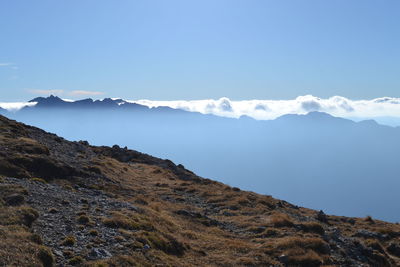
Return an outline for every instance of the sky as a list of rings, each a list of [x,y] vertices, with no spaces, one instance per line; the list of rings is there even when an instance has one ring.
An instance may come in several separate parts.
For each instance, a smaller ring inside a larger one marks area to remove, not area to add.
[[[327,99],[333,96],[341,96],[352,100],[369,99],[387,96],[400,98],[400,1],[344,0],[206,0],[198,1],[176,0],[124,0],[114,1],[92,0],[17,0],[0,2],[0,101],[25,101],[37,96],[53,94],[69,99],[116,97],[128,99],[177,100],[215,99],[226,97],[232,100],[267,99],[295,99],[299,96],[311,95]]]

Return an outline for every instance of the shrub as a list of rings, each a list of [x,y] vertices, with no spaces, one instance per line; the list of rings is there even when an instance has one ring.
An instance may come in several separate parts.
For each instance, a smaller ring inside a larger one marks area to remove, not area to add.
[[[88,216],[84,215],[82,215],[77,218],[78,223],[82,224],[86,224],[89,223],[90,220]]]
[[[317,234],[322,235],[326,232],[325,231],[323,227],[320,223],[316,222],[309,222],[301,224],[301,228],[306,232],[316,233]]]
[[[76,256],[74,257],[69,260],[69,264],[72,265],[78,265],[83,263],[84,259],[80,256]]]
[[[43,244],[43,240],[41,236],[38,234],[35,233],[31,235],[30,238],[34,243],[41,245]]]
[[[31,227],[33,223],[39,216],[39,215],[38,211],[32,208],[28,207],[24,207],[19,210],[19,211],[22,221],[23,224],[29,227]]]
[[[99,232],[95,229],[91,229],[89,232],[90,235],[93,236],[98,236],[99,234]]]
[[[52,267],[55,261],[54,257],[50,249],[44,246],[40,246],[39,249],[37,256],[42,263],[44,267]]]
[[[368,217],[367,215],[364,219],[365,221],[370,223],[374,223],[374,221],[372,217],[368,215]]]
[[[65,246],[74,246],[76,242],[76,238],[73,236],[67,236],[62,242],[61,244]]]

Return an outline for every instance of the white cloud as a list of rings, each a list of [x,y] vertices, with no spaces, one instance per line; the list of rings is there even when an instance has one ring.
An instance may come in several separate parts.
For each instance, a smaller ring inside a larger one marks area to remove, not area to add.
[[[16,65],[13,63],[6,63],[2,62],[4,63],[0,63],[0,67],[4,67]]]
[[[30,103],[32,102],[0,102],[0,108],[7,109],[5,110],[12,111],[17,111],[23,108],[24,107],[28,106],[32,106],[36,105],[36,102]]]
[[[292,100],[250,100],[234,101],[227,98],[223,98],[216,100],[211,99],[205,100],[195,100],[187,101],[183,100],[171,101],[160,101],[144,100],[128,101],[152,107],[164,106],[207,114],[238,118],[243,115],[249,116],[261,120],[274,119],[285,114],[305,114],[311,111],[316,111],[325,112],[338,117],[365,118],[386,117],[384,116],[396,117],[400,117],[400,98],[385,97],[369,100],[352,100],[339,96],[334,96],[326,99],[320,98],[310,95],[304,95]]]

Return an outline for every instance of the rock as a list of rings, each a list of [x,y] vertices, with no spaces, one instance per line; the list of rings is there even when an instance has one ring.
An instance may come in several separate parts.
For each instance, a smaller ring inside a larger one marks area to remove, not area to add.
[[[325,223],[328,221],[326,214],[321,210],[320,210],[317,215],[316,218],[317,220]]]
[[[358,230],[356,234],[354,234],[354,237],[360,237],[368,239],[368,238],[372,239],[376,239],[383,240],[388,238],[388,236],[387,235],[375,232],[373,232],[363,229],[359,230]]]
[[[59,257],[63,257],[63,253],[62,252],[58,250],[54,250],[54,254]]]
[[[286,265],[288,262],[288,256],[283,254],[279,256],[278,259],[280,262]]]
[[[22,205],[25,201],[25,197],[23,195],[19,194],[12,194],[4,198],[4,202],[5,201],[7,205],[12,206],[17,206]]]
[[[395,243],[390,243],[388,247],[387,246],[387,251],[391,254],[395,256],[400,257],[400,245]]]
[[[108,258],[112,257],[112,254],[108,251],[104,249],[98,248],[92,248],[90,252],[89,253],[89,257],[92,259],[101,259]]]

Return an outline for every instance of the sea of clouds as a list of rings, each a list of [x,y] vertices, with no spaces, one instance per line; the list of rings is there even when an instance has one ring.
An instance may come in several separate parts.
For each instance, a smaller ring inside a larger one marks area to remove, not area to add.
[[[312,111],[326,112],[334,116],[349,118],[361,118],[394,117],[400,118],[400,98],[385,97],[368,100],[351,100],[347,98],[339,96],[334,96],[326,99],[317,97],[310,95],[304,95],[292,100],[247,100],[233,101],[226,97],[215,100],[211,99],[205,100],[194,100],[188,101],[184,100],[172,101],[160,101],[146,100],[128,101],[152,107],[167,106],[168,107],[206,114],[238,118],[244,115],[260,120],[265,120],[274,119],[285,114],[305,114]]]
[[[321,98],[310,95],[304,95],[291,100],[231,100],[225,97],[219,99],[162,101],[152,100],[127,100],[125,102],[136,103],[150,107],[166,106],[176,109],[180,109],[193,112],[199,112],[205,114],[212,114],[220,116],[236,118],[243,116],[248,116],[260,120],[270,120],[286,114],[305,114],[312,111],[316,111],[325,112],[338,117],[350,118],[355,120],[368,119],[375,119],[379,122],[390,125],[400,125],[400,98],[385,97],[368,100],[353,100],[339,96],[335,96],[328,98]],[[11,103],[0,102],[0,107],[12,111],[16,111],[26,106],[32,106],[36,104],[29,102],[23,103],[21,102]]]

